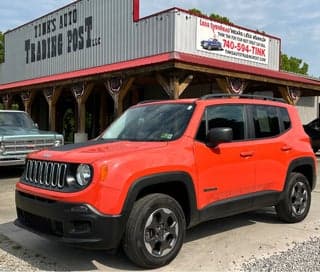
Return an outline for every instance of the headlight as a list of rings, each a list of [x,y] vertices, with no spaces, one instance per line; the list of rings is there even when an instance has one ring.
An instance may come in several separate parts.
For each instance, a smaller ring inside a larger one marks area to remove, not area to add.
[[[55,139],[54,146],[57,147],[63,144],[63,141],[61,139],[57,139],[56,141]]]
[[[89,165],[85,164],[80,164],[77,168],[76,176],[76,180],[79,185],[83,187],[85,186],[91,181],[92,175],[91,167]]]

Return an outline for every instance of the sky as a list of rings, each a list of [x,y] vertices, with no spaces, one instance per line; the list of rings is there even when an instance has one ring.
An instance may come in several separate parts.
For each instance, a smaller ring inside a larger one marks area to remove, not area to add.
[[[311,76],[320,77],[320,52],[319,48],[320,38],[320,15],[319,0],[310,0],[306,1],[296,0],[235,0],[231,1],[215,0],[140,0],[140,15],[141,17],[153,14],[172,7],[177,7],[188,10],[192,8],[196,8],[200,10],[205,14],[215,13],[226,17],[235,24],[250,29],[263,31],[270,35],[275,36],[281,39],[281,47],[282,53],[301,59],[309,65],[309,69],[308,74]],[[0,11],[0,31],[4,32],[19,26],[72,2],[72,0],[11,0],[1,2]]]

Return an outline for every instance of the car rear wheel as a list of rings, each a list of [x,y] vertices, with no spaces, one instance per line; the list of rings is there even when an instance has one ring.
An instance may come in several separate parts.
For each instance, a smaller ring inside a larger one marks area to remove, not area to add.
[[[307,215],[309,211],[311,203],[311,191],[309,183],[307,179],[303,174],[299,173],[291,173],[288,182],[284,191],[282,199],[280,201],[276,206],[276,210],[279,217],[282,220],[289,223],[293,223],[302,221]]]
[[[136,202],[127,222],[126,228],[123,241],[123,248],[129,259],[139,266],[146,268],[153,268],[160,267],[167,264],[175,258],[182,246],[184,238],[186,225],[184,214],[180,205],[175,199],[163,194],[153,194],[142,198]]]

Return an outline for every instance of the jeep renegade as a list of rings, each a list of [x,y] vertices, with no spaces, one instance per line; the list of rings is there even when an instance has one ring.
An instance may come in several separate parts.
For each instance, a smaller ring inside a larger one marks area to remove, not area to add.
[[[279,218],[285,222],[292,223],[302,221],[308,214],[311,201],[311,192],[316,186],[316,161],[309,139],[304,130],[295,107],[271,98],[245,96],[233,97],[210,95],[197,99],[144,102],[130,108],[97,139],[84,143],[67,145],[33,153],[28,156],[25,170],[16,188],[17,225],[48,238],[78,246],[105,249],[115,249],[122,246],[127,256],[137,265],[147,268],[164,266],[175,258],[182,246],[186,229],[205,221],[274,205]]]

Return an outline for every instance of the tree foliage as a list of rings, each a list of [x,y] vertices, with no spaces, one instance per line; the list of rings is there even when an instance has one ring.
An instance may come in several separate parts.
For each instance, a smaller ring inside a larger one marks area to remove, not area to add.
[[[0,63],[4,62],[4,52],[5,54],[4,49],[4,35],[0,30]]]
[[[229,18],[222,16],[219,15],[214,13],[210,14],[209,16],[198,9],[194,8],[190,9],[189,8],[189,12],[195,15],[200,16],[205,16],[210,18],[216,21],[218,21],[222,23],[232,24],[232,23],[229,19]]]
[[[198,15],[202,16],[202,15],[206,16],[206,15],[202,13],[199,9],[193,8],[194,9],[189,9],[189,12],[195,15]]]
[[[285,71],[292,72],[300,74],[307,75],[309,66],[307,63],[303,62],[303,60],[295,57],[290,56],[290,57],[285,54],[281,54],[281,58],[280,69]]]
[[[212,13],[209,17],[214,20],[217,21],[222,22],[220,23],[232,24],[232,22],[227,17],[218,15],[219,14]]]

